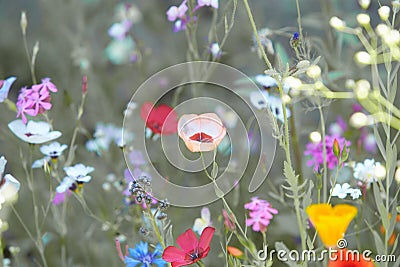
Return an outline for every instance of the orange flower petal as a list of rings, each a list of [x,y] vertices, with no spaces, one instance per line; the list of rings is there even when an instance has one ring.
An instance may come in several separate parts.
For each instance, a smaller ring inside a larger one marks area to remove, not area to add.
[[[340,204],[333,207],[328,204],[314,204],[307,207],[306,211],[312,223],[316,229],[322,242],[323,242],[326,247],[335,247],[339,239],[343,238],[346,231],[350,223],[357,214],[357,208],[353,206],[346,204]]]
[[[235,247],[231,246],[227,246],[227,249],[228,253],[235,257],[241,257],[243,254],[243,252],[239,249]]]

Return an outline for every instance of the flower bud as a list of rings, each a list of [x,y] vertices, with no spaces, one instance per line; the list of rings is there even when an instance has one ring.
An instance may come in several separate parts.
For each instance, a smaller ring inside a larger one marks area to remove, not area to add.
[[[387,6],[382,6],[378,9],[378,13],[381,19],[381,20],[385,21],[388,20],[388,19],[390,15],[390,8]]]
[[[340,157],[340,148],[338,140],[335,137],[333,145],[333,151],[334,155],[338,158]]]
[[[355,61],[358,63],[365,65],[371,64],[371,58],[370,54],[366,53],[368,52],[362,51],[360,51],[355,54]]]
[[[310,66],[307,70],[306,73],[310,78],[315,79],[319,78],[321,74],[321,68],[317,65],[312,65],[314,66]]]
[[[364,13],[359,13],[361,14],[358,14],[356,18],[358,23],[362,26],[364,27],[369,25],[370,23],[370,17],[369,15]]]
[[[337,30],[342,30],[345,26],[346,25],[344,21],[335,16],[331,18],[329,22],[330,26]]]
[[[85,95],[86,95],[87,91],[87,76],[85,76],[87,75],[83,76],[82,81],[82,94]]]
[[[26,33],[26,29],[28,24],[26,16],[26,13],[23,11],[21,14],[20,23],[20,25],[23,35],[27,34]]]
[[[364,10],[368,9],[370,5],[371,1],[372,0],[358,0],[358,2],[361,8]]]

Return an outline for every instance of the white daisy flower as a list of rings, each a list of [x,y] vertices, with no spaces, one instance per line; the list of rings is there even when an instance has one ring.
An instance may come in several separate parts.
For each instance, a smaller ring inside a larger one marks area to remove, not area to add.
[[[73,189],[73,187],[75,184],[75,179],[71,177],[67,176],[62,180],[62,181],[58,187],[57,185],[56,192],[59,193],[63,193],[71,189]]]
[[[250,100],[254,107],[255,107],[259,110],[265,109],[268,108],[268,103],[269,93],[265,91],[255,91],[251,93],[250,94]]]
[[[35,144],[41,144],[58,138],[63,134],[58,131],[51,131],[50,125],[46,122],[42,122],[30,121],[26,124],[23,123],[22,120],[14,120],[8,124],[9,129],[19,138],[24,141],[28,143]]]
[[[62,153],[68,146],[64,144],[62,146],[60,143],[56,142],[52,142],[51,144],[41,146],[40,150],[44,155],[54,159],[54,158],[58,158]]]
[[[276,80],[272,77],[268,75],[262,74],[255,76],[255,79],[257,82],[258,83],[265,88],[279,87],[278,86],[278,84]]]
[[[94,169],[93,167],[86,166],[82,164],[76,164],[75,166],[67,167],[63,168],[66,173],[68,177],[73,178],[76,182],[81,183],[86,183],[90,181],[91,180],[91,176],[87,175],[90,173],[95,170]]]

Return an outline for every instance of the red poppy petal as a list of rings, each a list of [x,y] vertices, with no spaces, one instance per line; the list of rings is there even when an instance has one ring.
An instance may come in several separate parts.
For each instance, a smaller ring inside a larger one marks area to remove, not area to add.
[[[153,108],[153,104],[150,102],[145,102],[141,107],[141,113],[140,115],[143,120],[146,121],[146,118],[147,120]]]
[[[185,259],[186,253],[174,246],[168,246],[164,251],[162,255],[162,259],[168,262],[185,262]]]
[[[188,229],[182,234],[178,237],[176,241],[177,241],[178,245],[182,248],[184,252],[190,252],[197,248],[198,248],[199,244],[196,236],[192,230],[193,229]]]
[[[176,115],[172,108],[170,106],[162,104],[156,108],[157,117],[161,120],[160,121],[164,122],[170,113],[171,113],[171,115],[169,116],[175,116],[176,119]]]
[[[172,267],[179,267],[191,264],[192,263],[182,262],[172,262]]]
[[[209,248],[210,243],[212,239],[213,235],[215,231],[215,228],[211,227],[206,227],[203,231],[200,237],[199,245],[198,246],[204,250],[208,250],[206,249]]]

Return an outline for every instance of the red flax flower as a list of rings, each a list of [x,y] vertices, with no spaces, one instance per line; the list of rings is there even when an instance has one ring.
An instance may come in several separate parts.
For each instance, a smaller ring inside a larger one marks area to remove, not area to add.
[[[177,132],[177,115],[173,108],[167,105],[163,104],[156,107],[150,102],[145,102],[141,108],[141,117],[145,122],[146,126],[155,134],[161,134],[166,135],[173,134]]]
[[[176,239],[177,243],[181,249],[174,246],[169,246],[163,251],[162,259],[168,262],[172,262],[172,267],[178,267],[183,266],[190,265],[198,261],[207,256],[210,249],[210,243],[214,233],[215,228],[211,227],[206,227],[203,231],[200,237],[199,241],[191,228],[187,230]]]
[[[357,253],[357,251],[351,251],[344,249],[338,250],[335,254],[331,255],[328,265],[328,267],[374,267],[373,260],[364,256],[363,257],[363,253]]]

